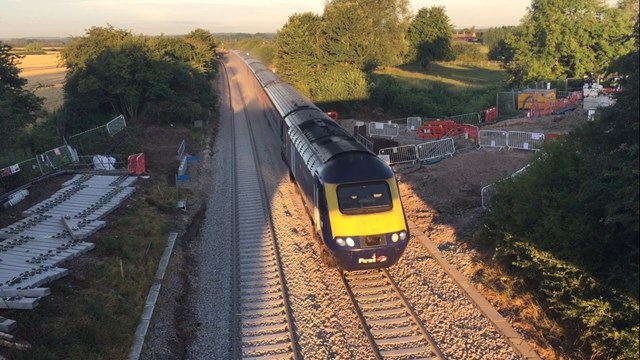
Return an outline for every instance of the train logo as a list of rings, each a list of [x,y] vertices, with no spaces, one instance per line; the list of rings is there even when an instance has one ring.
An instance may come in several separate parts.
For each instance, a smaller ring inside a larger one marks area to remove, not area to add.
[[[387,257],[386,256],[382,256],[376,257],[375,253],[371,258],[359,258],[358,260],[358,264],[368,264],[383,263],[387,261]]]

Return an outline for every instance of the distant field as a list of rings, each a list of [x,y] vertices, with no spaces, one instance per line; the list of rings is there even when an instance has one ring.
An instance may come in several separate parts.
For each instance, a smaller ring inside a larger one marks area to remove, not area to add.
[[[489,86],[494,86],[502,83],[507,77],[506,72],[497,66],[485,63],[470,65],[458,65],[451,63],[431,63],[426,71],[417,66],[410,66],[394,67],[379,71],[375,74],[389,76],[400,79],[414,86],[422,86],[426,83],[432,83],[437,82],[449,85],[455,90],[460,90],[472,88],[479,88]]]
[[[19,75],[29,81],[25,89],[34,90],[35,94],[45,99],[44,106],[48,111],[52,111],[60,107],[63,103],[63,86],[66,68],[59,66],[60,60],[58,52],[51,52],[43,55],[25,55],[19,62],[18,67],[21,71]]]

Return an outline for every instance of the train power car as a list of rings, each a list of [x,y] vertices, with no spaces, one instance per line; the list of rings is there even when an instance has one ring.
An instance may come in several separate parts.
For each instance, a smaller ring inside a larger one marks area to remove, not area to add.
[[[321,244],[322,259],[327,265],[349,271],[389,267],[396,263],[404,252],[410,237],[395,175],[392,169],[382,160],[370,151],[317,107],[292,87],[280,80],[277,75],[247,54],[237,52],[252,71],[279,115],[273,121],[272,126],[279,134],[282,156],[289,169],[289,176],[296,182]]]

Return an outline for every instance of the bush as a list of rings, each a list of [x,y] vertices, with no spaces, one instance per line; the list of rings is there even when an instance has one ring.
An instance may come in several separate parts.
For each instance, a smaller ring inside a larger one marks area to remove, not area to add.
[[[453,42],[452,47],[452,52],[454,57],[456,61],[467,62],[474,62],[487,61],[487,56],[481,52],[481,48],[478,44],[458,42]]]

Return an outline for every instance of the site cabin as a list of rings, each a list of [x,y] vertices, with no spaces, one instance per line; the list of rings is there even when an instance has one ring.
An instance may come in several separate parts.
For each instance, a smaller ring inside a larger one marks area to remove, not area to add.
[[[527,90],[522,90],[518,92],[518,110],[529,110],[535,107],[552,107],[556,100],[556,89],[529,89]]]

